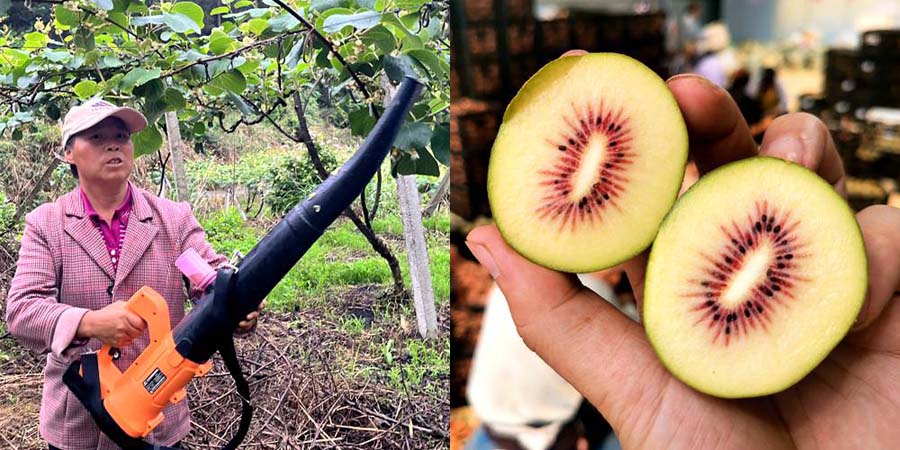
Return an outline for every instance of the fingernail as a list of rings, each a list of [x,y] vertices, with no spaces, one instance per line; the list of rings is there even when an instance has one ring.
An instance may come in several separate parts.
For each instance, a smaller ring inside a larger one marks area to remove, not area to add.
[[[500,274],[496,264],[488,248],[482,244],[469,241],[465,241],[467,246],[476,258],[489,272],[493,279],[497,279]]]
[[[780,158],[799,164],[803,165],[804,144],[802,140],[795,136],[784,136],[773,141],[763,150],[764,154]]]
[[[863,320],[868,308],[869,303],[870,302],[866,301],[861,308],[859,313],[850,331],[856,331],[860,329],[865,325],[862,321]]]

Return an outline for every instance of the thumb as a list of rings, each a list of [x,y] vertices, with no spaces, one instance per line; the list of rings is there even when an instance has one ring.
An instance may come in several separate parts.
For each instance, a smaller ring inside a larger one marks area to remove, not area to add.
[[[488,269],[506,298],[518,331],[524,342],[558,373],[595,405],[618,432],[627,432],[628,423],[636,424],[633,413],[653,412],[656,408],[655,402],[671,377],[658,361],[647,341],[641,327],[616,310],[613,306],[580,284],[575,276],[550,270],[528,261],[508,246],[494,225],[475,228],[467,237],[467,245],[475,256]]]

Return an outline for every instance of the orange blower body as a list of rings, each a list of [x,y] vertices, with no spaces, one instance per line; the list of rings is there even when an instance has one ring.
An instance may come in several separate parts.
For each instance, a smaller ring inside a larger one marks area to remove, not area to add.
[[[176,351],[170,322],[167,302],[157,291],[145,286],[138,290],[125,304],[128,309],[146,321],[150,338],[150,344],[123,373],[115,364],[119,351],[105,344],[97,354],[98,369],[100,376],[101,396],[104,405],[110,415],[130,437],[143,438],[165,418],[162,411],[169,403],[177,403],[183,400],[186,394],[185,387],[193,377],[205,375],[212,368],[212,360],[201,365],[186,359]]]

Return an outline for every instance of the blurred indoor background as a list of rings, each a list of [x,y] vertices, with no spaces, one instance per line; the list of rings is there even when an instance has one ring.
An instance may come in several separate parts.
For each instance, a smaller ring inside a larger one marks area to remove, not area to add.
[[[488,375],[469,383],[487,305],[496,292],[487,272],[476,263],[464,244],[464,236],[473,226],[491,221],[486,191],[487,167],[491,148],[506,104],[536,69],[570,49],[620,52],[638,59],[664,78],[683,72],[700,73],[732,93],[758,141],[773,118],[788,112],[806,111],[822,119],[831,132],[849,175],[847,186],[851,206],[858,210],[875,203],[900,204],[900,2],[889,0],[712,0],[701,1],[483,0],[453,0],[452,6],[451,141],[451,232],[452,376],[451,391],[452,448],[484,449],[487,441],[505,448],[616,448],[601,417],[586,404],[572,404],[572,417],[550,428],[550,438],[515,439],[515,425],[500,432],[481,416],[498,415],[498,406],[480,398]],[[584,279],[626,310],[633,295],[622,271],[614,269]],[[482,373],[506,373],[489,366]],[[527,417],[519,403],[516,417]],[[541,423],[526,429],[549,429]],[[511,434],[512,442],[496,443]]]

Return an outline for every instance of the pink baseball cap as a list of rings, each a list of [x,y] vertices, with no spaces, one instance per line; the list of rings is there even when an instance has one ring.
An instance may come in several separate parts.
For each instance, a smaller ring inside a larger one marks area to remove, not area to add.
[[[62,129],[62,146],[64,147],[70,137],[95,125],[108,117],[116,117],[122,120],[131,134],[144,130],[148,124],[146,117],[135,109],[128,107],[118,107],[100,98],[94,98],[69,110],[64,119]]]

